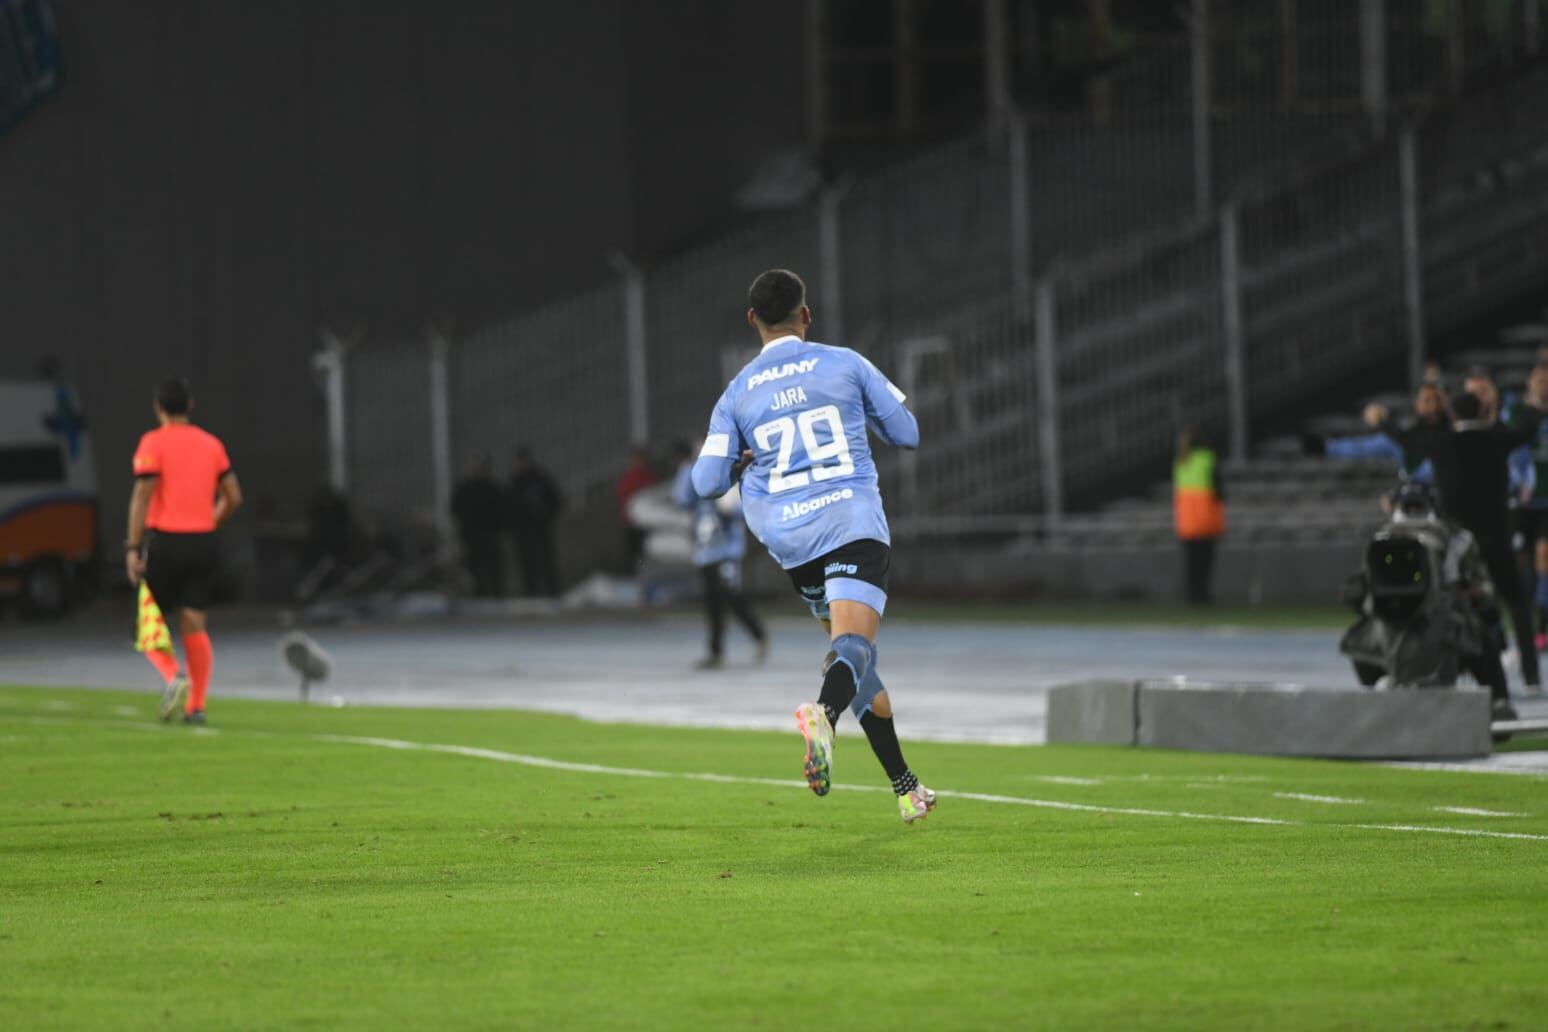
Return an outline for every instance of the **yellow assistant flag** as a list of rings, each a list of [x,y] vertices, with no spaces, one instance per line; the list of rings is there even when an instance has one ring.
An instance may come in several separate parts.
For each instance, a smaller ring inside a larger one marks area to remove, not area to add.
[[[155,601],[147,585],[142,579],[139,585],[135,648],[140,652],[160,651],[175,655],[170,633],[161,610]]]

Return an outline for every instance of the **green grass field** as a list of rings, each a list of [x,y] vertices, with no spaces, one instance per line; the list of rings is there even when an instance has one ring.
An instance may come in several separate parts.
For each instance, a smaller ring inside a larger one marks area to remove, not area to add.
[[[1548,784],[1537,778],[1123,750],[916,744],[909,759],[933,787],[992,799],[947,795],[924,827],[903,827],[888,793],[854,789],[881,779],[854,725],[841,727],[834,794],[819,801],[800,785],[798,736],[603,725],[521,713],[341,709],[217,700],[209,733],[151,723],[152,699],[123,693],[2,687],[0,699],[0,1028],[180,1027],[1059,1028],[1531,1028],[1548,1021]]]

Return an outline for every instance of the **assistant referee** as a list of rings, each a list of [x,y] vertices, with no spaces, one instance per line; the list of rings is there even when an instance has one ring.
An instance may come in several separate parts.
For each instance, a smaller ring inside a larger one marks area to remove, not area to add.
[[[217,568],[217,546],[214,532],[241,506],[241,490],[222,441],[189,421],[194,401],[186,379],[168,376],[157,385],[153,405],[159,427],[143,435],[132,459],[136,480],[129,505],[126,568],[131,584],[143,578],[167,619],[178,610],[178,628],[189,676],[182,677],[174,656],[150,649],[144,653],[165,681],[161,718],[169,721],[181,704],[184,723],[205,723],[205,704],[213,663],[213,651],[205,625]]]

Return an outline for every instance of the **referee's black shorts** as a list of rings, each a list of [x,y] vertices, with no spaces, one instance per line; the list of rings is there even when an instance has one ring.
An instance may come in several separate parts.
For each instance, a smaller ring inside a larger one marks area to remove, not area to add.
[[[147,536],[144,554],[145,565],[144,578],[159,608],[165,613],[184,608],[207,610],[211,603],[217,570],[216,537],[214,533],[172,533],[152,530]]]

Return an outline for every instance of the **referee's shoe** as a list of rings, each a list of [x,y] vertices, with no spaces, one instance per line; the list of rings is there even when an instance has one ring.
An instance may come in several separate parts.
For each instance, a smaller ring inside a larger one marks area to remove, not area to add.
[[[161,698],[159,714],[162,722],[169,722],[183,707],[188,695],[189,683],[187,677],[180,673],[165,687]]]

